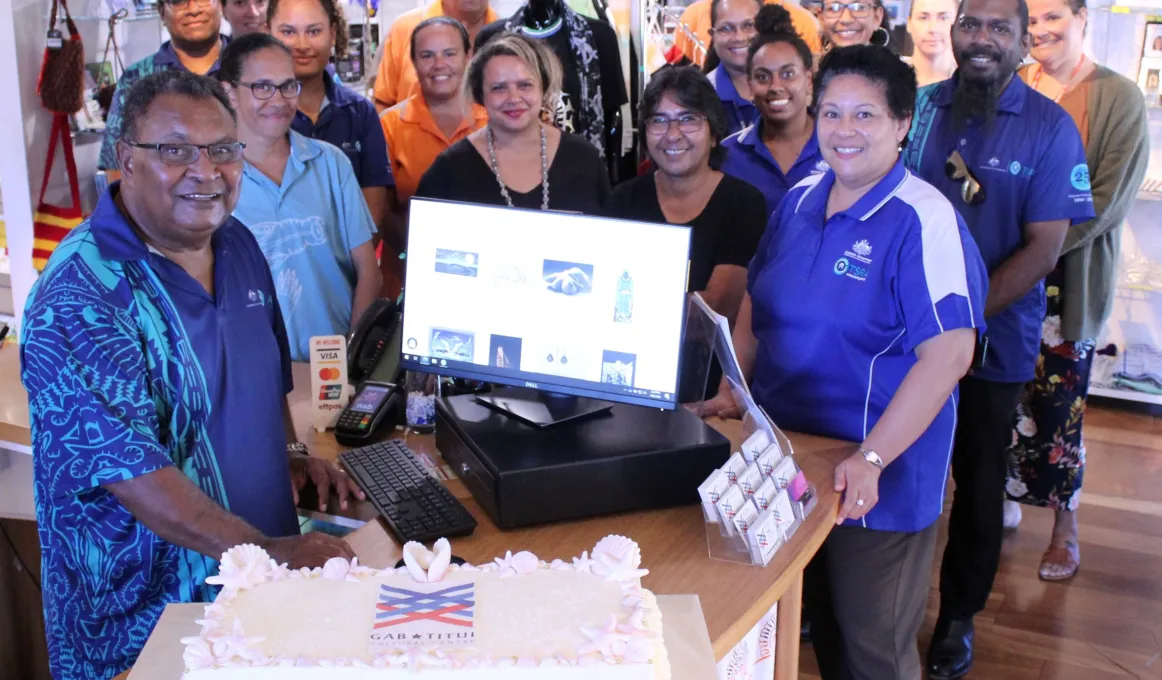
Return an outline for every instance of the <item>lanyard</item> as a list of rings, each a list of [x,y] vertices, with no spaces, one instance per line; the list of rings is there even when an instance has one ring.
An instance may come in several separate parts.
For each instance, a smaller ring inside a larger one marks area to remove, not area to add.
[[[1086,55],[1083,53],[1078,63],[1072,71],[1062,90],[1053,100],[1055,103],[1059,103],[1061,98],[1068,92],[1069,86],[1074,80],[1082,69],[1086,61]],[[1037,71],[1032,80],[1031,87],[1036,91],[1043,75],[1044,71],[1042,66],[1038,63]]]

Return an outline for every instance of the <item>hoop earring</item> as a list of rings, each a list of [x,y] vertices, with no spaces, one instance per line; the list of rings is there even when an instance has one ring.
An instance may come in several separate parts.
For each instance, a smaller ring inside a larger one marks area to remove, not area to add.
[[[890,34],[888,30],[881,26],[874,31],[870,39],[869,44],[887,47],[890,41]]]

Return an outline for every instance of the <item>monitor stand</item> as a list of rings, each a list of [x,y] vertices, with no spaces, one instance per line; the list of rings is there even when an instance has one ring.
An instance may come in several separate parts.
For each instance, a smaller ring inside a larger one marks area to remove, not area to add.
[[[476,401],[508,416],[538,428],[543,428],[591,417],[610,411],[613,406],[612,402],[521,388],[494,388],[492,392],[475,396]]]

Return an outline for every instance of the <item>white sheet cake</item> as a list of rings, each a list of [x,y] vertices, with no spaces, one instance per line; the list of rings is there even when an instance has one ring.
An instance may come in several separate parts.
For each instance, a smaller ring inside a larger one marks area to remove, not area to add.
[[[641,587],[640,552],[635,541],[611,535],[572,561],[543,562],[529,552],[510,553],[486,565],[450,565],[451,547],[445,538],[437,542],[433,553],[415,542],[404,546],[405,568],[376,570],[337,558],[314,570],[289,570],[253,544],[236,547],[223,556],[219,575],[208,580],[223,587],[216,601],[207,607],[200,635],[183,639],[186,680],[316,679],[373,680],[416,677],[426,680],[669,680],[670,672],[662,639],[661,617],[653,594]]]

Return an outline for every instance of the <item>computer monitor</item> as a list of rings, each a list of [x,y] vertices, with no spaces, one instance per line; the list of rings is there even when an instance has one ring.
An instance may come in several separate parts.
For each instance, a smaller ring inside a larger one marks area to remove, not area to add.
[[[520,210],[412,198],[410,205],[403,328],[402,368],[532,389],[538,392],[499,391],[481,401],[534,424],[546,425],[608,408],[614,402],[666,409],[676,408],[690,243],[690,227],[646,223],[555,212]]]

